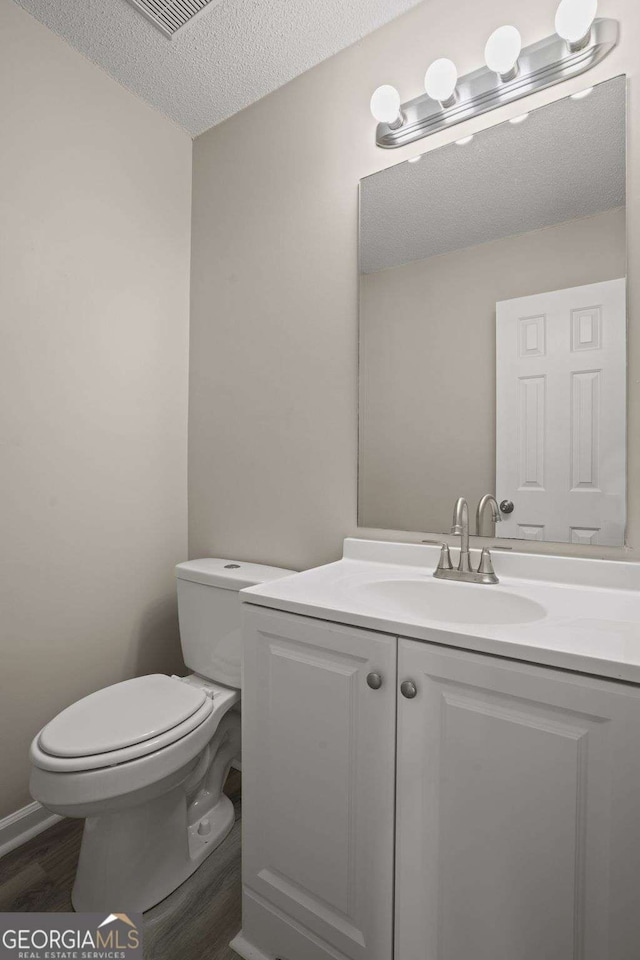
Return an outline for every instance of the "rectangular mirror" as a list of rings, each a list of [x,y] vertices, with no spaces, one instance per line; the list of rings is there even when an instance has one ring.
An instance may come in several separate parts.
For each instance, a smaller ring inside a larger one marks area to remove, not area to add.
[[[494,527],[489,510],[483,520],[481,535],[602,545],[623,545],[626,507],[626,308],[625,145],[626,79],[620,76],[576,97],[564,99],[368,177],[360,183],[360,339],[359,526],[412,531],[449,532],[454,499],[466,496],[472,515],[481,496],[491,492],[501,505],[501,522]]]

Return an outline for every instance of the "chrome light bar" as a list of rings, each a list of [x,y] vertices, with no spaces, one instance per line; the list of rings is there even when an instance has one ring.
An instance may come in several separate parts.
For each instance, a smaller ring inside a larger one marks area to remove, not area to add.
[[[451,106],[443,105],[425,94],[400,106],[399,123],[379,123],[376,130],[376,142],[379,147],[390,149],[399,147],[438,132],[571,78],[581,75],[603,60],[617,46],[619,34],[618,22],[612,19],[597,19],[592,23],[589,43],[581,49],[573,50],[567,42],[556,34],[522,49],[518,61],[518,70],[514,77],[505,81],[486,66],[466,75],[458,80],[455,101]]]

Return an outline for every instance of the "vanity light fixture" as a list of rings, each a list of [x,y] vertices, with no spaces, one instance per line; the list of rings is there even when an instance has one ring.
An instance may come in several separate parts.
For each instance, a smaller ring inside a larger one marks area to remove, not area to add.
[[[395,130],[401,127],[403,123],[403,117],[400,107],[401,103],[400,96],[395,87],[386,84],[378,87],[374,92],[371,98],[370,105],[371,112],[374,118],[380,123],[386,124],[390,130]]]
[[[489,69],[498,75],[503,83],[511,81],[518,75],[519,69],[518,61],[522,48],[522,41],[520,33],[515,26],[506,25],[499,28],[492,33],[485,46],[485,61]]]
[[[450,59],[440,58],[432,63],[426,71],[424,82],[426,93],[433,100],[438,101],[443,109],[448,109],[455,105],[457,99],[456,90],[458,75],[456,66]]]
[[[587,47],[591,41],[591,29],[597,13],[597,0],[561,0],[555,19],[555,28],[558,35],[566,41],[570,53],[575,53]]]
[[[403,104],[396,89],[387,85],[378,88],[371,99],[371,110],[377,121],[376,144],[384,149],[401,147],[561,82],[581,75],[603,60],[618,44],[618,22],[612,19],[596,18],[597,0],[561,0],[555,19],[556,33],[524,48],[517,27],[510,25],[501,26],[490,35],[485,47],[485,66],[460,78],[454,63],[449,58],[440,58],[431,64],[425,74],[425,93]],[[574,97],[586,96],[585,92]]]

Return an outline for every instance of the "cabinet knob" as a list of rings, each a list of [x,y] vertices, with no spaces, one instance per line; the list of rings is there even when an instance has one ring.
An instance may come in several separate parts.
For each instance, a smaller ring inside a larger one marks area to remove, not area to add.
[[[400,690],[403,696],[408,699],[413,699],[417,694],[417,690],[416,686],[414,682],[410,680],[404,680],[400,686]]]
[[[382,685],[382,678],[380,674],[373,672],[368,674],[366,680],[369,687],[374,690],[378,690]]]
[[[507,514],[511,514],[514,510],[514,503],[510,500],[505,499],[500,502],[499,506],[501,512]]]

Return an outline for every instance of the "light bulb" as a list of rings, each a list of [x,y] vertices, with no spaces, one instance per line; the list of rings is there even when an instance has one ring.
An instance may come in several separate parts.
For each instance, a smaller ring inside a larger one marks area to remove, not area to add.
[[[455,102],[456,97],[457,71],[455,64],[447,58],[442,58],[433,62],[426,71],[425,78],[425,89],[429,97],[439,102],[446,108],[452,106]]]
[[[597,12],[597,0],[561,0],[555,16],[555,28],[558,35],[567,42],[571,52],[575,52],[587,46],[590,40],[591,27]]]
[[[378,87],[374,92],[370,101],[370,107],[373,117],[379,122],[388,124],[392,129],[396,129],[402,125],[402,115],[400,110],[401,102],[399,92],[392,86],[387,84]]]
[[[485,61],[489,69],[496,73],[505,82],[514,78],[518,71],[518,60],[522,47],[522,42],[520,33],[514,26],[506,25],[495,30],[488,39],[485,48]]]
[[[581,100],[589,96],[593,92],[594,88],[590,87],[571,95],[571,99],[576,101]]]

